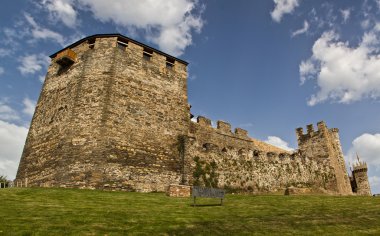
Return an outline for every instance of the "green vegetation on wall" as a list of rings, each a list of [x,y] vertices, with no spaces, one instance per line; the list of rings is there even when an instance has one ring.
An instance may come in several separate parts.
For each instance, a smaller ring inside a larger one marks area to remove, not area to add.
[[[218,187],[218,175],[216,171],[217,169],[217,165],[215,161],[208,163],[204,161],[201,161],[199,157],[195,157],[194,160],[196,165],[193,174],[193,185],[196,186],[214,187],[214,188]]]

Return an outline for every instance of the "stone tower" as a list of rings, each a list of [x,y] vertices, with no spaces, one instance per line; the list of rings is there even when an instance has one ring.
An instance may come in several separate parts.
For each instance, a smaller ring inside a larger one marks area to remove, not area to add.
[[[55,186],[87,188],[109,188],[125,190],[150,191],[163,191],[168,184],[179,182],[180,176],[180,166],[176,145],[178,135],[188,133],[190,118],[187,97],[187,62],[169,55],[119,34],[106,34],[87,37],[51,55],[51,61],[31,124],[15,181],[27,181],[29,186]]]
[[[370,196],[371,194],[370,186],[369,184],[367,172],[368,171],[367,164],[364,162],[360,161],[360,159],[358,155],[357,156],[357,162],[353,164],[352,175],[351,179],[352,191],[357,194],[360,195],[366,195]]]
[[[346,195],[347,194],[352,194],[350,182],[346,169],[342,150],[338,132],[340,131],[336,128],[328,129],[325,123],[322,121],[317,123],[318,130],[314,131],[313,125],[311,124],[307,126],[307,133],[303,135],[303,129],[299,127],[296,131],[298,143],[299,150],[302,156],[311,159],[327,160],[335,176],[335,183],[330,187],[338,193]]]

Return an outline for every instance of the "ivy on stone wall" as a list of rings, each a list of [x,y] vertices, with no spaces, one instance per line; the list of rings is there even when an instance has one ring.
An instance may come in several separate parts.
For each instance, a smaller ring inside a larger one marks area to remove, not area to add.
[[[209,163],[202,161],[201,161],[199,157],[194,157],[194,161],[196,165],[193,174],[193,185],[196,186],[214,187],[214,188],[218,187],[218,175],[216,171],[217,169],[217,165],[215,161],[213,161]]]
[[[179,135],[178,137],[177,148],[179,153],[181,166],[181,184],[185,184],[186,183],[185,172],[185,155],[186,141],[187,137],[184,135]]]

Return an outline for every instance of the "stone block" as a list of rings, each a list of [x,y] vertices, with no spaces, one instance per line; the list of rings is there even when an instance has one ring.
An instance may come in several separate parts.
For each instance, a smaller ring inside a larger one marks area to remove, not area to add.
[[[312,193],[312,189],[310,188],[300,188],[291,186],[291,187],[286,188],[285,193],[285,195],[306,195]]]
[[[167,188],[167,193],[166,191],[167,196],[174,197],[190,197],[191,195],[191,186],[186,185],[182,185],[172,184]]]

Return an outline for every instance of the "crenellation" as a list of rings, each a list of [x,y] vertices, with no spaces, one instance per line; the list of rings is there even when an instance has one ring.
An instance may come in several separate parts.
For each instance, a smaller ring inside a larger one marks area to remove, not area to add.
[[[297,128],[296,127],[296,132],[297,140],[301,139],[304,134],[303,132],[303,128],[301,127]]]
[[[309,124],[308,126],[307,124],[307,134],[311,136],[314,135],[314,129],[313,124]]]
[[[232,134],[231,129],[231,125],[228,123],[224,121],[218,120],[217,123],[217,129],[222,132],[224,133],[231,134]]]
[[[292,153],[248,136],[248,131],[240,128],[231,131],[231,125],[224,121],[218,121],[216,128],[212,127],[211,119],[201,116],[197,117],[197,122],[190,122],[190,108],[187,98],[187,62],[119,34],[112,35],[94,35],[81,40],[61,50],[53,55],[31,124],[15,182],[27,181],[30,186],[57,187],[68,187],[142,192],[165,191],[170,186],[186,183],[188,185],[194,184],[194,174],[197,169],[202,173],[201,183],[211,176],[217,177],[217,186],[249,192],[258,193],[285,191],[288,186],[312,188],[317,193],[350,194],[349,188],[351,182],[355,192],[364,195],[370,193],[366,163],[358,161],[354,166],[353,176],[348,179],[338,134],[339,130],[335,128],[329,130],[323,121],[317,124],[318,130],[314,131],[313,124],[307,125],[307,133],[303,134],[303,128],[296,128],[298,149]],[[57,63],[56,55],[74,52],[72,63]]]
[[[337,128],[331,128],[330,131],[335,133],[339,133],[339,129]]]
[[[320,121],[317,123],[318,131],[324,132],[324,131],[328,130],[326,125],[324,121]]]
[[[248,138],[248,131],[240,128],[235,128],[235,130],[234,134],[239,137]]]
[[[208,127],[212,127],[212,125],[211,120],[207,118],[202,116],[198,116],[197,119],[197,123],[202,126]]]

